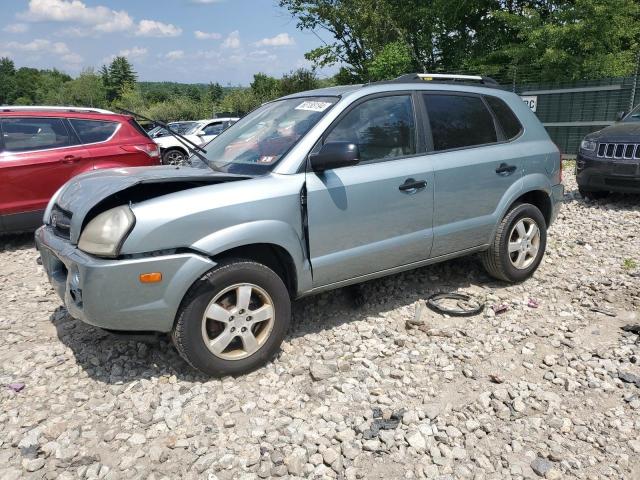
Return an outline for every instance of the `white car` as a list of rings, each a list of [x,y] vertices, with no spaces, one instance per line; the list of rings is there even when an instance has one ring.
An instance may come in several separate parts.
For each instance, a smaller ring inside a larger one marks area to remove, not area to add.
[[[208,119],[195,122],[188,130],[182,135],[195,144],[200,145],[207,143],[218,135],[227,128],[240,119],[236,117],[224,117],[222,118]],[[163,164],[170,165],[178,165],[183,163],[189,156],[188,150],[182,141],[171,135],[154,138],[161,150],[162,160]]]

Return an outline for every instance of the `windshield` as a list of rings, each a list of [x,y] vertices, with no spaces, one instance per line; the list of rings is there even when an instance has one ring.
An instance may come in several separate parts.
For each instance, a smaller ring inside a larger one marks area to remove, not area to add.
[[[640,121],[640,105],[638,105],[621,121],[625,122],[629,122]]]
[[[278,162],[320,119],[338,100],[338,97],[303,97],[276,101],[265,104],[247,115],[206,145],[206,160],[213,169],[231,173],[258,175],[271,171]]]

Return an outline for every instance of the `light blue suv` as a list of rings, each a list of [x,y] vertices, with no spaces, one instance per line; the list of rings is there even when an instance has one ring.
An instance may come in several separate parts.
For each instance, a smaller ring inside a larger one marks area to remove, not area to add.
[[[410,74],[393,81],[364,85],[334,87],[291,95],[266,104],[252,112],[193,155],[189,167],[128,168],[98,171],[74,178],[56,193],[45,212],[45,225],[36,232],[37,245],[50,280],[72,316],[90,324],[115,332],[170,332],[179,352],[193,367],[212,375],[241,374],[264,364],[277,352],[289,325],[292,299],[477,252],[491,276],[509,282],[523,281],[535,272],[545,252],[547,229],[556,216],[563,196],[560,153],[536,117],[515,94],[503,91],[490,78]]]

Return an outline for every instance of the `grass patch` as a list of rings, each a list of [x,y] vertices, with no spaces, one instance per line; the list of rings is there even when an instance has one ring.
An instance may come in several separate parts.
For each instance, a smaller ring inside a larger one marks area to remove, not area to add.
[[[636,261],[630,258],[625,258],[623,261],[622,268],[625,270],[629,271],[634,270],[636,269],[638,265]]]

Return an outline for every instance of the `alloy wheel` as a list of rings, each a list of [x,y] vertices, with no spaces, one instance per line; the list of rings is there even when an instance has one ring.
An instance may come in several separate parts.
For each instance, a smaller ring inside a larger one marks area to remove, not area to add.
[[[256,285],[248,283],[243,283],[227,287],[215,296],[205,310],[202,321],[202,335],[207,348],[216,356],[225,360],[238,360],[249,357],[260,349],[268,339],[272,331],[275,318],[275,311],[273,301],[265,290]]]

